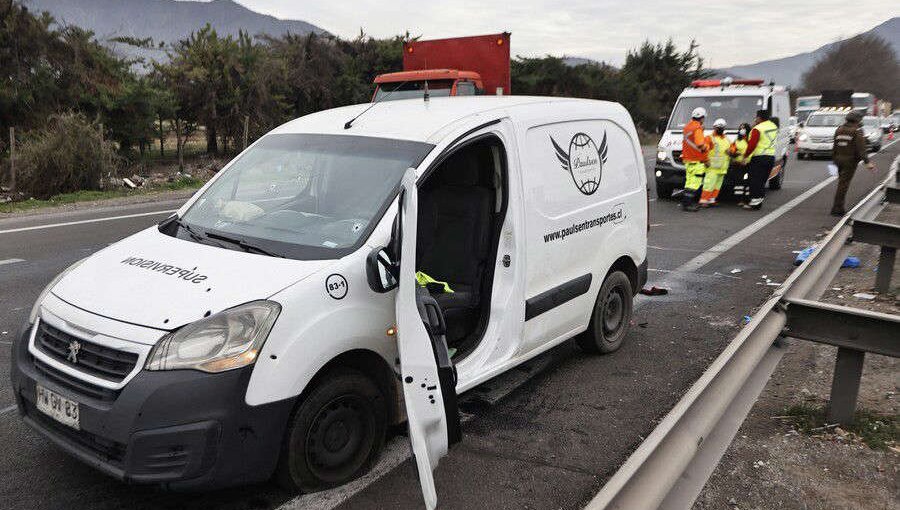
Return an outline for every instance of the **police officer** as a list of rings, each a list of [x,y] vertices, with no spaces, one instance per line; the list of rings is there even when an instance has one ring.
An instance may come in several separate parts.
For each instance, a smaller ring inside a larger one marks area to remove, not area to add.
[[[859,162],[863,161],[869,170],[874,170],[875,166],[868,158],[865,139],[861,130],[862,115],[856,111],[852,111],[845,117],[845,123],[837,128],[835,134],[832,155],[833,162],[838,168],[838,183],[831,212],[835,216],[843,216],[845,212],[844,206],[846,194]]]
[[[770,120],[770,116],[768,110],[758,110],[756,116],[753,127],[749,136],[745,153],[750,158],[748,165],[750,196],[749,203],[743,206],[745,209],[754,210],[760,209],[765,197],[765,186],[775,164],[775,147],[778,131],[778,126]]]

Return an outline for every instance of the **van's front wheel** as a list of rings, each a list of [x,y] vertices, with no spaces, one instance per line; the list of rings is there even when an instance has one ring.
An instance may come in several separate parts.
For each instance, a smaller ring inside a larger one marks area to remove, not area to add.
[[[608,276],[601,287],[587,331],[577,337],[577,342],[581,348],[587,352],[604,354],[614,352],[620,348],[629,330],[633,309],[633,295],[631,281],[622,271],[615,271]]]
[[[313,492],[339,486],[364,474],[377,459],[384,443],[388,419],[384,396],[375,382],[358,371],[347,369],[341,369],[325,375],[308,394],[292,415],[283,445],[276,476],[282,486],[294,492]]]

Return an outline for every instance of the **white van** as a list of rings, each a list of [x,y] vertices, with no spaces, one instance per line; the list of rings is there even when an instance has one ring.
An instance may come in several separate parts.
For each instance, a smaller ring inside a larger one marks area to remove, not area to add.
[[[26,422],[69,453],[121,480],[178,488],[223,486],[277,478],[292,490],[312,491],[341,484],[363,474],[377,458],[389,426],[406,420],[427,503],[436,504],[432,471],[460,435],[455,396],[573,337],[589,352],[616,351],[628,331],[633,296],[646,280],[647,186],[637,135],[629,113],[619,104],[597,101],[506,96],[394,101],[376,105],[354,121],[370,104],[333,109],[294,120],[265,135],[226,166],[170,218],[79,261],[46,286],[15,344],[12,379],[19,410]]]
[[[696,80],[681,93],[666,124],[660,126],[661,138],[658,144],[655,168],[657,197],[670,199],[674,190],[683,188],[685,180],[685,168],[681,157],[684,127],[690,120],[691,112],[698,107],[706,108],[707,114],[704,125],[706,134],[712,133],[713,121],[722,117],[727,123],[725,133],[732,142],[736,137],[740,124],[747,123],[751,125],[758,110],[768,110],[773,122],[779,125],[775,150],[776,162],[782,162],[782,171],[768,181],[769,189],[780,189],[784,179],[790,136],[790,101],[786,87],[765,84],[760,79],[737,79],[725,78],[721,80]],[[723,185],[723,191],[745,192],[743,188],[735,190],[735,183],[743,181],[743,176],[730,171],[726,176]]]

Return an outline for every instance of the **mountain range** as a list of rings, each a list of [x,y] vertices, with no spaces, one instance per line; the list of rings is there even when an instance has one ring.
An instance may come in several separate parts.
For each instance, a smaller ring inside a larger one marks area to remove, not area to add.
[[[326,34],[325,30],[305,21],[280,19],[253,11],[232,0],[214,0],[207,2],[164,0],[20,0],[34,11],[49,11],[60,23],[77,25],[93,31],[97,37],[125,56],[163,60],[167,57],[163,50],[139,48],[110,41],[116,37],[152,38],[155,43],[172,43],[184,38],[208,23],[222,35],[237,35],[239,30],[245,30],[252,35],[265,34],[276,36],[288,33],[304,34],[313,33]],[[787,57],[714,70],[717,76],[760,78],[795,87],[800,85],[802,74],[840,41],[836,41],[814,50]],[[866,32],[877,35],[888,41],[900,57],[900,17],[894,17]],[[590,59],[568,56],[563,59],[570,66],[593,63]]]
[[[152,38],[154,43],[173,43],[185,38],[208,23],[221,35],[237,35],[240,29],[252,35],[263,34],[277,36],[287,33],[304,35],[312,32],[322,34],[327,31],[305,21],[280,19],[253,11],[232,0],[215,0],[207,2],[164,0],[21,0],[32,12],[47,11],[60,23],[76,25],[93,31],[98,39],[105,42],[118,52],[129,57],[143,57],[161,60],[166,58],[165,51],[141,48],[111,42],[110,38],[119,37]]]
[[[802,74],[831,49],[842,41],[837,41],[822,46],[814,50],[783,58],[764,61],[752,64],[734,66],[716,70],[717,76],[727,76],[751,78],[760,78],[780,84],[796,87],[800,85]],[[894,17],[864,33],[878,35],[886,40],[893,48],[896,54],[900,59],[900,17]]]

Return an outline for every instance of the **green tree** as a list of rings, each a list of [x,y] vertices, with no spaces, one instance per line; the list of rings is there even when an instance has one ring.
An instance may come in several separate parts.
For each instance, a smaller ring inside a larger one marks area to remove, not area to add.
[[[623,90],[619,100],[627,108],[638,125],[648,131],[654,130],[660,117],[668,114],[680,93],[692,80],[706,78],[713,74],[703,68],[703,59],[699,56],[697,43],[692,40],[687,50],[679,51],[671,39],[664,43],[652,43],[646,40],[637,50],[629,51],[621,71],[621,75]]]

